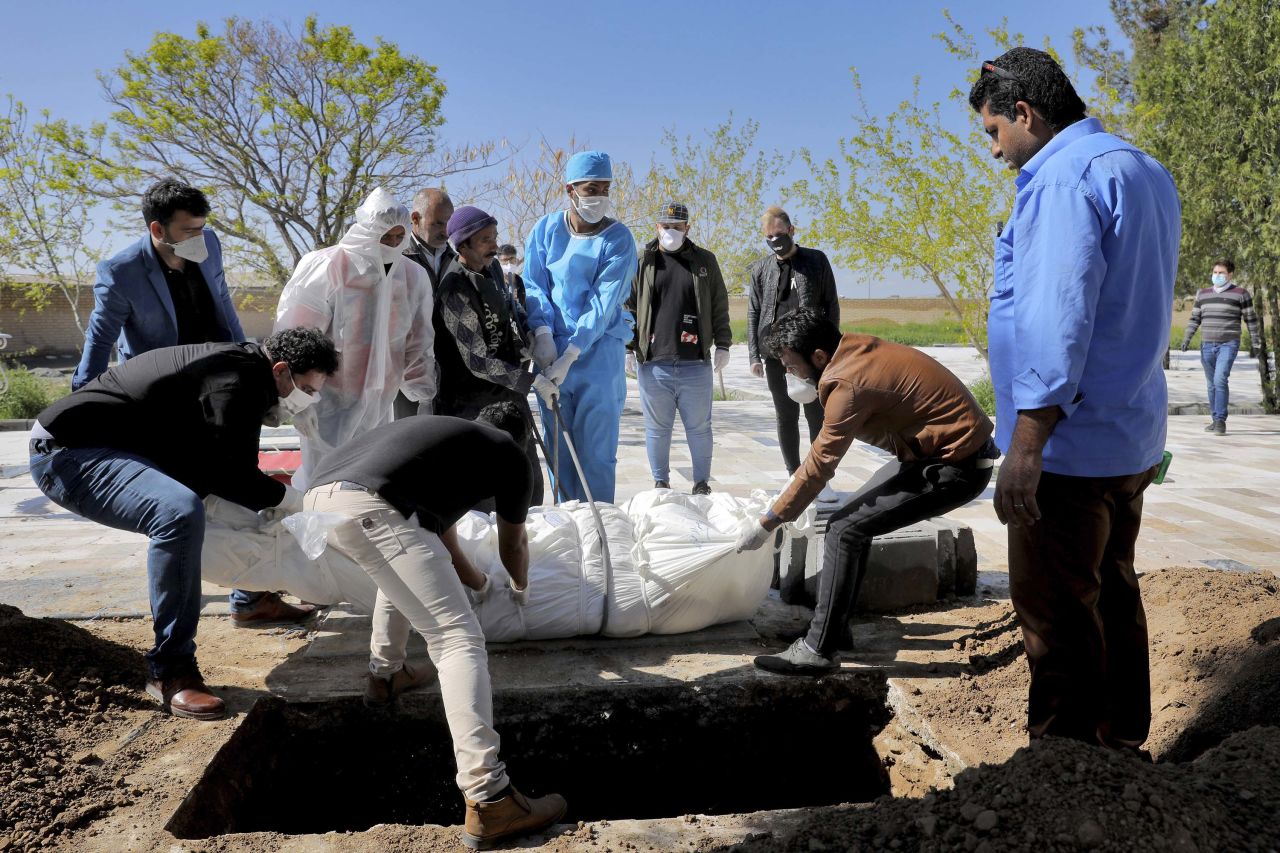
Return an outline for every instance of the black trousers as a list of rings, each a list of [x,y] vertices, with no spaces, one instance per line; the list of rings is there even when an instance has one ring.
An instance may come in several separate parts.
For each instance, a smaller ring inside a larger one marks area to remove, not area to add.
[[[1133,475],[1095,479],[1043,473],[1035,496],[1043,517],[1033,527],[1008,527],[1011,598],[1021,623],[1031,676],[1028,709],[1028,731],[1033,738],[1051,734],[1114,747],[1137,747],[1148,737],[1151,715],[1147,625],[1134,565],[1135,542],[1140,529],[1144,491],[1156,475],[1156,468]]]
[[[767,384],[771,393],[775,410],[778,440],[788,474],[794,474],[801,464],[799,452],[799,419],[801,406],[787,395],[786,382],[786,371],[780,360],[773,358],[765,358],[764,365]],[[823,408],[817,400],[803,407],[811,443],[818,436],[823,422]]]
[[[823,655],[834,655],[838,650],[845,623],[854,606],[866,567],[872,539],[926,519],[944,514],[969,502],[981,494],[988,484],[993,470],[988,463],[995,446],[989,441],[982,451],[965,460],[954,462],[927,460],[905,463],[893,461],[883,467],[830,517],[824,542],[824,555],[814,616],[806,638],[808,645]]]

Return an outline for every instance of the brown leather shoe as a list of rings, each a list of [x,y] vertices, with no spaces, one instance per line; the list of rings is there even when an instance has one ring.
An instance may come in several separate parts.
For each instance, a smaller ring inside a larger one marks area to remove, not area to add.
[[[407,663],[389,678],[378,677],[370,673],[367,677],[364,698],[365,707],[384,707],[390,704],[403,692],[425,686],[434,682],[437,677],[437,670],[429,660],[418,666],[412,666]]]
[[[226,713],[224,701],[210,692],[198,670],[193,667],[189,671],[163,679],[149,678],[145,687],[147,694],[159,701],[163,710],[173,716],[205,721],[221,719]]]
[[[249,611],[232,613],[233,627],[257,627],[280,623],[299,623],[313,617],[318,609],[315,605],[305,604],[295,606],[284,602],[278,593],[267,593],[260,598]]]
[[[480,850],[488,849],[503,839],[536,832],[554,824],[565,814],[567,807],[565,799],[557,794],[550,794],[530,801],[511,786],[508,795],[494,802],[478,802],[466,801],[466,814],[462,841],[468,848]]]

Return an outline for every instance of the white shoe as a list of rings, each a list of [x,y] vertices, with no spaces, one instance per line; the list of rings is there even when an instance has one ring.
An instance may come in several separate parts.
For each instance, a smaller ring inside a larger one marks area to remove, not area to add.
[[[823,503],[834,503],[840,500],[839,496],[829,485],[824,485],[817,498],[818,502]]]

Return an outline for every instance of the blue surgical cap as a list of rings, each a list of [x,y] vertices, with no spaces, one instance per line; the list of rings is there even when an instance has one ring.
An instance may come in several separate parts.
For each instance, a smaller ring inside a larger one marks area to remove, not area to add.
[[[569,184],[593,180],[612,180],[612,173],[611,162],[608,154],[602,151],[594,150],[579,152],[571,157],[567,164],[565,172],[565,182]]]

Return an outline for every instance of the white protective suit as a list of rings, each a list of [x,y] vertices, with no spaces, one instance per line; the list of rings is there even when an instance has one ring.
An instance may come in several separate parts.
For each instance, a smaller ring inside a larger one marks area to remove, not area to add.
[[[433,295],[427,272],[400,253],[408,246],[411,223],[408,209],[380,187],[356,210],[356,221],[336,246],[305,254],[283,291],[278,306],[275,330],[313,326],[333,338],[340,355],[339,371],[326,382],[318,402],[293,420],[302,438],[302,463],[292,485],[305,491],[311,471],[323,455],[356,435],[392,421],[394,400],[399,390],[416,403],[431,402],[436,392],[436,369],[433,352]],[[404,226],[405,236],[399,247],[384,247],[379,241],[392,227]],[[391,255],[389,272],[384,266]]]

